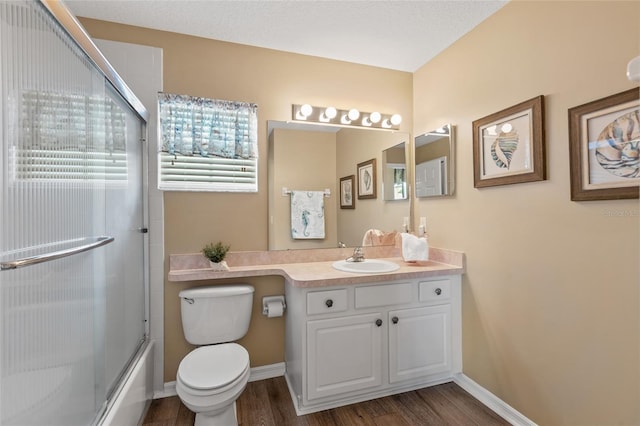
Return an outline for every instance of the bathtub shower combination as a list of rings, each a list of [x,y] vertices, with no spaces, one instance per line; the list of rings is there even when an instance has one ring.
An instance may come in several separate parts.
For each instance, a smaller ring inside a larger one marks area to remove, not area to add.
[[[0,184],[2,200],[0,207],[0,330],[1,352],[0,425],[87,425],[101,422],[147,343],[146,252],[147,248],[143,150],[148,115],[62,5],[45,1],[0,1],[0,64],[1,124]]]

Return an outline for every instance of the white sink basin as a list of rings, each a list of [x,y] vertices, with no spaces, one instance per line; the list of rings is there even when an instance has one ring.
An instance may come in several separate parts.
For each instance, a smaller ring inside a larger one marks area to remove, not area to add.
[[[391,272],[397,270],[400,266],[395,263],[380,259],[366,259],[361,262],[349,262],[345,260],[336,261],[332,264],[333,268],[344,272],[359,273],[370,273],[368,274]]]

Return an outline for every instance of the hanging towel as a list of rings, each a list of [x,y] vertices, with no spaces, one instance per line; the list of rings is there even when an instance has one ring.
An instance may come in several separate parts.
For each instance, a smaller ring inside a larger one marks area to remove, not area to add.
[[[294,191],[291,191],[291,234],[293,239],[325,239],[324,201],[324,191]]]
[[[417,237],[414,235],[407,233],[401,233],[402,243],[402,255],[405,262],[425,261],[429,259],[429,249],[427,239],[423,237]]]

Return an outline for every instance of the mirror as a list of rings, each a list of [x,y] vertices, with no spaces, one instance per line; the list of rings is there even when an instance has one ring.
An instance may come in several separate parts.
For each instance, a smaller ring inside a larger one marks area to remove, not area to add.
[[[453,195],[454,189],[454,127],[450,124],[416,137],[415,140],[415,189],[416,197],[420,198],[429,197],[448,196]]]
[[[401,169],[399,152],[391,151],[385,157],[385,151],[391,149],[404,150],[404,174],[396,172],[397,180],[402,174],[406,178],[406,160],[410,134],[402,132],[394,132],[357,128],[268,121],[269,146],[268,151],[269,250],[316,248],[336,248],[341,243],[350,248],[363,245],[363,237],[368,230],[375,229],[387,232],[401,231],[404,217],[410,216],[410,203],[408,197],[391,202],[382,195],[387,185],[383,183],[384,178],[383,165],[393,164],[397,169]],[[287,190],[318,191],[329,189],[330,195],[324,198],[324,238],[312,239],[293,239],[291,235],[291,195],[283,193],[283,188]],[[358,199],[358,164],[376,159],[376,198]],[[341,190],[340,179],[354,175],[352,206],[341,206]],[[409,189],[403,189],[406,195]]]
[[[383,161],[382,168],[384,200],[390,201],[403,200],[408,199],[407,176],[406,151],[406,144],[403,142],[384,150],[382,156]]]

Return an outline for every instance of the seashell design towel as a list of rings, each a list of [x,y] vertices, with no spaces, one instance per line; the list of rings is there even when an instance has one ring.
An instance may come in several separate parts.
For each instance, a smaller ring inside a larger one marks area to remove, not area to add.
[[[324,199],[324,191],[291,191],[291,234],[293,239],[325,239]]]

